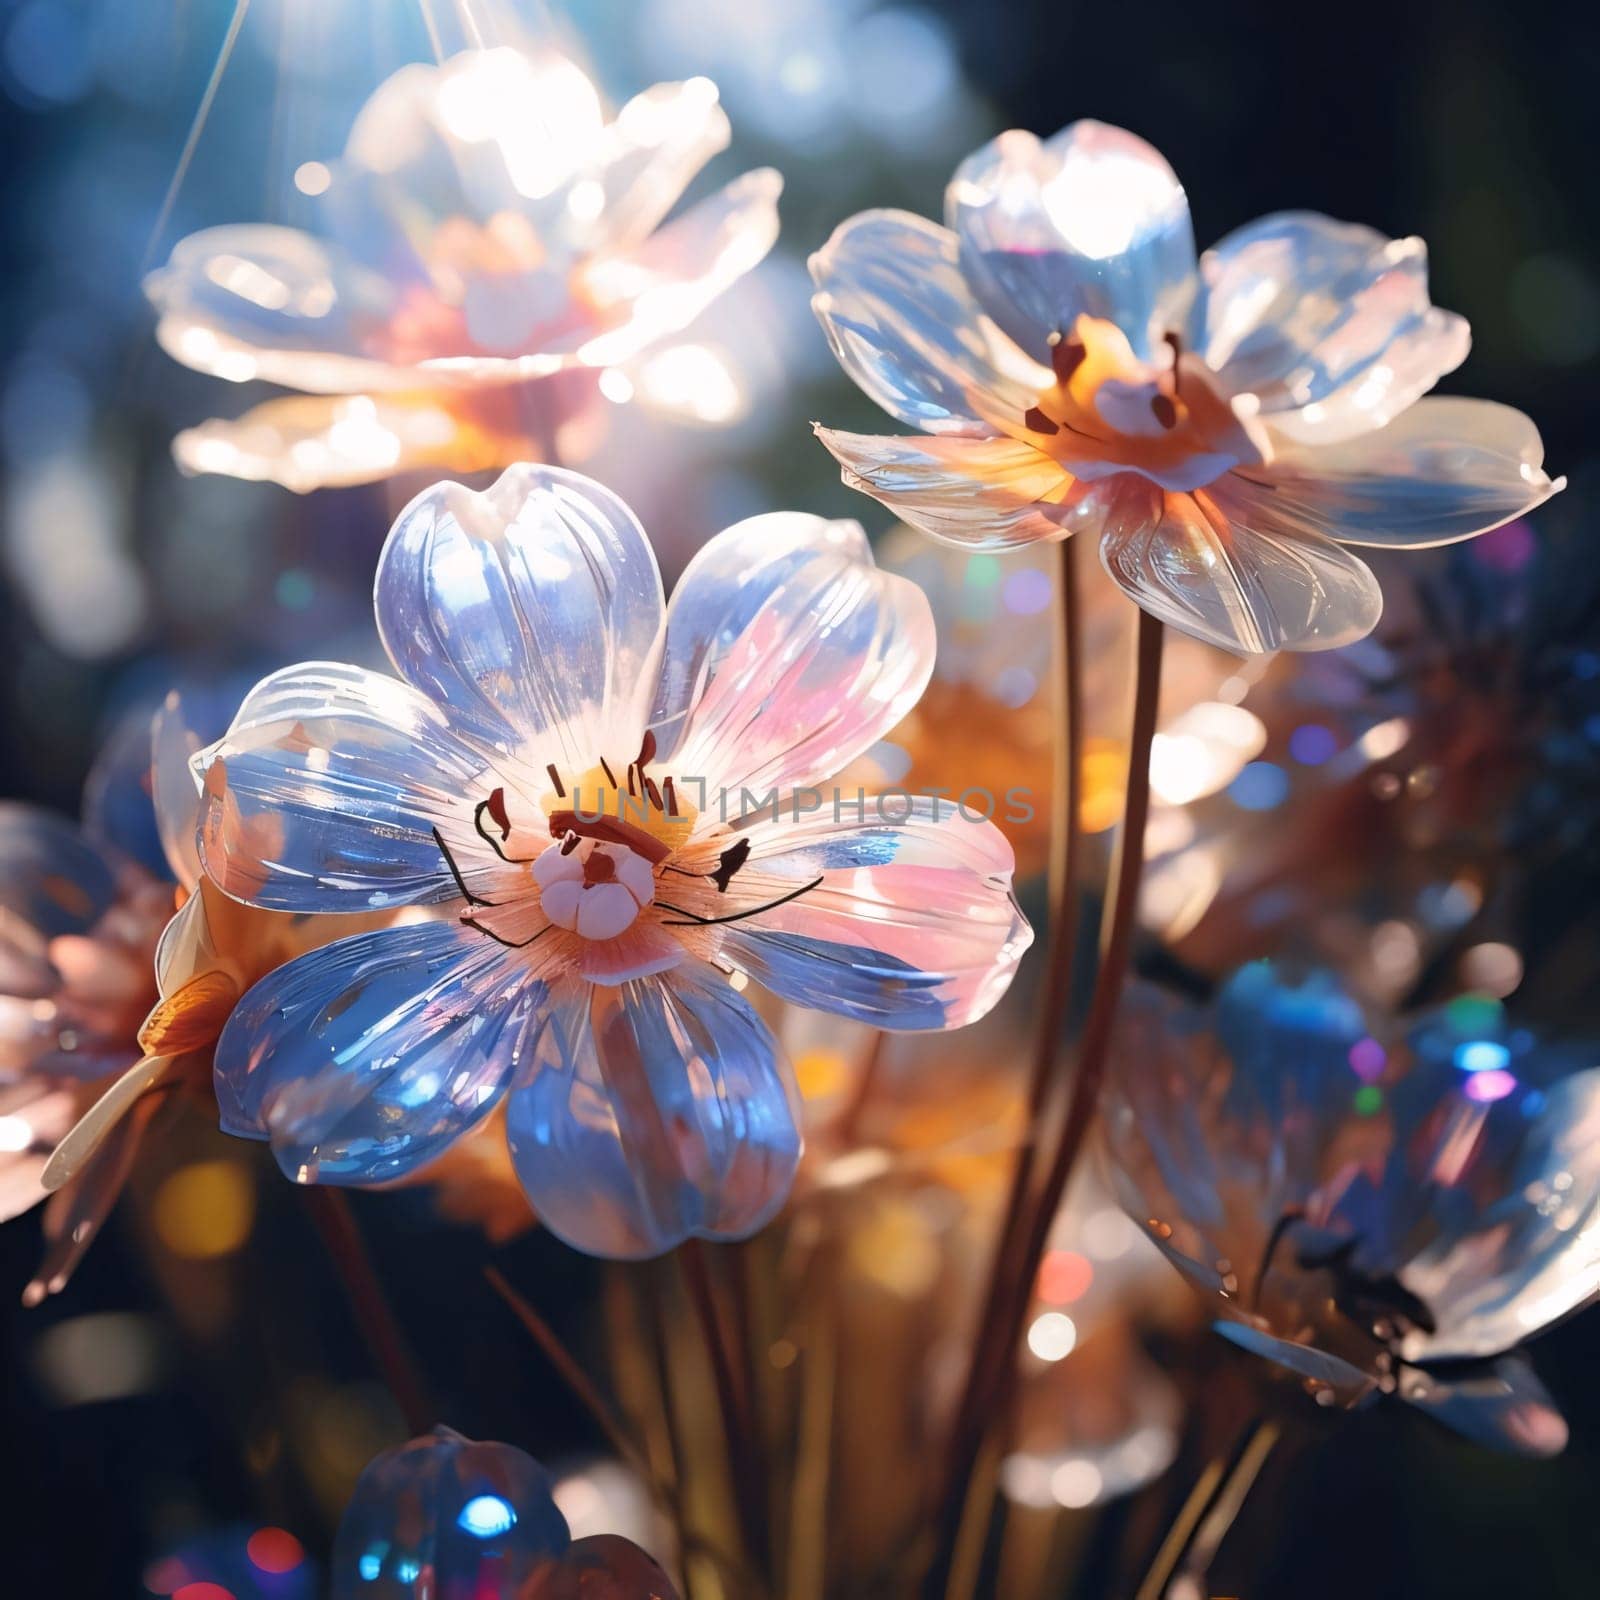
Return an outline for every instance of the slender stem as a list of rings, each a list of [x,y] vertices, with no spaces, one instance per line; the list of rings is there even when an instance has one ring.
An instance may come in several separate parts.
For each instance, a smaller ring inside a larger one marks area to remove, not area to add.
[[[1201,1475],[1166,1536],[1136,1594],[1136,1600],[1163,1600],[1178,1573],[1197,1579],[1204,1577],[1281,1435],[1276,1423],[1260,1418],[1246,1428],[1226,1465],[1220,1457],[1211,1463]]]
[[[365,1342],[413,1437],[429,1431],[438,1416],[404,1339],[344,1194],[339,1189],[313,1184],[305,1190],[309,1210],[349,1300]]]
[[[599,1391],[542,1316],[508,1281],[495,1266],[484,1268],[485,1278],[514,1313],[579,1401],[589,1412],[616,1452],[631,1465],[645,1483],[655,1485],[654,1470]]]
[[[833,1130],[833,1136],[841,1147],[848,1148],[853,1145],[859,1133],[860,1125],[878,1083],[889,1036],[885,1030],[878,1030],[874,1036],[848,1100],[836,1119]]]
[[[743,1401],[716,1301],[704,1248],[693,1238],[680,1246],[678,1253],[685,1284],[700,1324],[728,1443],[730,1470],[735,1499],[744,1529],[748,1560],[765,1574],[767,1568],[766,1518],[762,1510],[763,1482],[756,1463],[752,1425]]]
[[[1159,697],[1163,636],[1162,623],[1141,610],[1138,615],[1136,676],[1126,793],[1108,897],[1103,913],[1100,964],[1081,1043],[1065,1123],[1037,1205],[1018,1283],[1023,1289],[1014,1305],[1006,1349],[1014,1355],[1027,1305],[1027,1294],[1045,1249],[1052,1224],[1097,1113],[1118,1008],[1128,968],[1136,922],[1150,794],[1149,770]],[[1009,1374],[1015,1364],[1009,1359],[1003,1369]]]
[[[1045,957],[1040,1008],[1027,1094],[1025,1124],[981,1307],[967,1379],[957,1407],[941,1489],[943,1505],[940,1521],[951,1549],[936,1556],[934,1583],[944,1582],[960,1531],[963,1503],[982,1425],[977,1408],[981,1394],[991,1386],[990,1370],[1006,1356],[993,1336],[1014,1275],[1043,1122],[1070,1005],[1076,939],[1076,896],[1082,846],[1082,685],[1076,540],[1060,543],[1055,619],[1056,720],[1061,732],[1055,741],[1053,793],[1058,799],[1051,839]]]

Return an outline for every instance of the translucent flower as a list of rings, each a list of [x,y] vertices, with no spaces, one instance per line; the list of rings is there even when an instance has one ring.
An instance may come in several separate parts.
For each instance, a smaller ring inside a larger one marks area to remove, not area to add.
[[[183,364],[234,381],[261,379],[303,392],[179,435],[174,452],[185,469],[276,481],[296,490],[360,482],[422,465],[474,470],[505,465],[550,442],[593,389],[582,375],[622,364],[691,322],[718,294],[762,259],[777,235],[778,174],[756,169],[662,224],[687,185],[730,136],[714,85],[702,78],[649,88],[607,122],[594,86],[578,66],[557,52],[498,49],[464,52],[438,66],[410,64],[382,84],[356,118],[342,159],[327,170],[324,237],[262,224],[219,226],[185,238],[146,283],[163,347]]]
[[[18,804],[0,805],[0,1220],[8,1220],[51,1196],[42,1176],[57,1144],[108,1083],[139,1059],[136,1031],[157,994],[151,964],[156,941],[173,907],[170,889],[64,818]],[[45,1215],[46,1252],[30,1300],[41,1298],[46,1285],[63,1286],[116,1200],[149,1112],[129,1122],[91,1170],[55,1198]]]
[[[331,1600],[409,1600],[420,1594],[455,1600],[488,1595],[548,1600],[677,1600],[677,1592],[664,1571],[638,1546],[618,1535],[594,1535],[574,1541],[555,1497],[556,1482],[538,1462],[509,1444],[471,1441],[442,1426],[430,1434],[379,1455],[364,1470],[340,1524],[334,1546]]]
[[[89,781],[86,827],[22,806],[0,806],[0,1217],[10,1217],[46,1198],[44,1260],[23,1298],[31,1304],[63,1288],[110,1213],[156,1116],[178,1096],[210,1098],[210,1052],[235,1001],[257,978],[312,944],[377,919],[327,922],[254,910],[226,898],[202,878],[193,843],[198,807],[186,763],[199,744],[174,693],[154,717],[136,716],[116,732]],[[148,871],[108,840],[146,831],[152,802],[167,866],[163,877]]]
[[[1479,1441],[1538,1455],[1561,1450],[1567,1429],[1516,1346],[1593,1297],[1600,1284],[1600,1073],[1580,1051],[1551,1047],[1510,1022],[1497,1002],[1469,994],[1403,1028],[1371,1026],[1360,1005],[1325,971],[1294,980],[1262,961],[1236,972],[1206,1012],[1147,987],[1131,993],[1107,1107],[1109,1140],[1130,1209],[1175,1264],[1216,1303],[1218,1332],[1290,1369],[1322,1403],[1356,1404],[1378,1393],[1395,1393]]]
[[[1368,633],[1382,609],[1376,578],[1345,546],[1418,547],[1468,538],[1526,511],[1560,488],[1543,473],[1540,437],[1523,414],[1485,401],[1419,398],[1467,355],[1467,324],[1428,302],[1425,245],[1308,213],[1277,213],[1231,233],[1196,263],[1187,199],[1168,165],[1150,145],[1116,128],[1083,120],[1044,142],[1014,129],[967,159],[946,190],[946,229],[906,213],[870,210],[846,221],[812,263],[816,310],[841,364],[871,398],[926,437],[873,437],[818,429],[849,483],[937,538],[995,549],[1083,532],[1097,538],[1104,567],[1135,603],[1181,630],[1241,653],[1332,648]]]
[[[379,630],[399,678],[319,662],[279,671],[250,693],[224,740],[197,756],[204,868],[229,893],[258,906],[303,913],[435,906],[436,913],[328,947],[259,984],[232,1019],[217,1055],[217,1091],[228,1131],[269,1140],[284,1171],[298,1181],[367,1184],[401,1177],[437,1155],[506,1098],[511,1155],[536,1212],[560,1236],[594,1253],[632,1257],[666,1250],[690,1235],[745,1236],[782,1203],[798,1156],[793,1082],[780,1050],[740,991],[751,978],[782,997],[894,1029],[949,1029],[977,1018],[1001,995],[1031,935],[1010,894],[1012,851],[999,831],[944,803],[820,788],[914,705],[930,675],[935,635],[921,591],[875,568],[859,527],[791,513],[757,517],[724,531],[699,552],[666,607],[653,553],[631,511],[601,486],[564,470],[520,465],[480,495],[448,481],[419,496],[398,518],[380,557],[375,594]]]

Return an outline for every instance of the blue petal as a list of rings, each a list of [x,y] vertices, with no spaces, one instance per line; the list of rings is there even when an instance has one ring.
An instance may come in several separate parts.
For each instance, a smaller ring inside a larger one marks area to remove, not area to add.
[[[563,1555],[571,1544],[570,1530],[555,1501],[552,1474],[522,1451],[503,1443],[470,1441],[444,1427],[379,1455],[363,1470],[334,1540],[331,1600],[414,1600],[425,1573],[428,1593],[442,1600],[471,1600],[480,1595],[508,1596],[519,1593],[544,1561]]]
[[[425,491],[400,513],[380,556],[375,599],[380,634],[399,674],[447,709],[453,726],[508,752],[531,744],[581,773],[602,757],[626,764],[639,748],[656,684],[664,609],[662,587],[653,552],[632,512],[606,488],[575,473],[527,464],[511,467],[483,494],[448,481]]]
[[[507,1129],[514,1165],[540,1220],[575,1249],[621,1260],[659,1255],[692,1236],[737,1240],[758,1231],[787,1197],[800,1152],[796,1090],[779,1046],[749,1004],[709,967],[681,966],[670,973],[613,987],[576,990],[552,1007],[508,1105]]]
[[[1112,322],[1125,334],[1136,354],[1147,361],[1156,353],[1167,330],[1187,335],[1197,287],[1194,239],[1186,197],[1169,165],[1151,146],[1126,131],[1088,120],[1074,123],[1043,143],[1022,130],[1009,130],[965,160],[946,191],[946,220],[960,238],[961,266],[988,315],[1036,360],[1049,360],[1049,335],[1068,331],[1080,313]]]
[[[277,911],[350,912],[452,898],[457,891],[432,831],[436,825],[455,837],[471,837],[466,796],[485,767],[484,758],[459,740],[437,707],[405,683],[341,663],[307,663],[272,674],[250,692],[224,739],[194,757],[193,771],[202,779],[201,853],[207,873],[231,896]]]
[[[1549,1457],[1561,1453],[1569,1439],[1566,1422],[1525,1358],[1511,1356],[1489,1365],[1473,1364],[1459,1371],[1410,1369],[1401,1376],[1400,1395],[1457,1433],[1489,1448],[1533,1457]]]
[[[357,1185],[386,1182],[422,1167],[487,1113],[512,1076],[521,1040],[537,1018],[546,990],[521,961],[480,933],[452,923],[432,922],[386,929],[342,940],[287,964],[249,990],[231,1017],[216,1048],[215,1083],[224,1129],[240,1136],[269,1139],[280,1166],[294,1181]]]

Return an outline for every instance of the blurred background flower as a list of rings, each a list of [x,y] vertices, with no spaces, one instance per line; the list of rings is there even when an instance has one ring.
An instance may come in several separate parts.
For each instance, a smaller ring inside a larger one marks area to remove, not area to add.
[[[313,225],[319,173],[376,87],[398,69],[472,44],[461,22],[540,29],[617,105],[661,79],[712,78],[734,127],[724,175],[772,164],[784,173],[783,234],[769,257],[600,400],[611,423],[586,467],[641,512],[670,580],[708,532],[778,504],[862,520],[876,539],[892,520],[845,489],[805,424],[879,430],[878,412],[843,378],[809,312],[804,260],[847,215],[876,204],[932,215],[957,161],[1006,126],[1047,132],[1085,115],[1132,128],[1179,163],[1202,238],[1293,203],[1430,240],[1432,296],[1471,321],[1475,346],[1454,390],[1495,395],[1533,415],[1573,488],[1525,522],[1383,575],[1388,614],[1373,640],[1300,673],[1187,660],[1158,744],[1143,969],[1192,993],[1283,939],[1395,1012],[1471,989],[1592,1032],[1600,850],[1592,776],[1600,739],[1600,639],[1592,602],[1591,393],[1600,340],[1600,254],[1585,191],[1600,20],[1545,3],[1346,7],[1309,55],[1302,12],[888,0],[361,6],[352,1],[0,0],[0,124],[8,215],[0,306],[0,618],[12,652],[0,691],[0,748],[13,797],[73,816],[93,757],[128,705],[160,701],[174,674],[317,656],[367,662],[376,546],[409,485],[289,492],[176,469],[170,439],[218,407],[218,384],[163,357],[138,284],[187,234],[237,222]],[[20,1593],[292,1595],[306,1587],[365,1463],[408,1437],[290,1188],[243,1147],[188,1119],[143,1169],[64,1296],[3,1318],[9,1411],[6,1578]],[[836,1306],[790,1286],[805,1340],[764,1313],[750,1341],[778,1398],[807,1394],[810,1463],[821,1431],[814,1350],[847,1355],[830,1414],[861,1455],[845,1496],[796,1502],[838,1571],[856,1572],[914,1519],[879,1445],[923,1436],[918,1407],[950,1403],[952,1320],[981,1288],[984,1205],[997,1204],[1020,1097],[993,1080],[1015,1049],[995,1036],[967,1070],[888,1051],[859,1110],[837,1049],[793,1050],[815,1117],[800,1199],[770,1240],[780,1263],[841,1251]],[[1600,1449],[1590,1313],[1540,1339],[1538,1365],[1572,1432],[1559,1463],[1513,1465],[1458,1445],[1403,1406],[1374,1408],[1311,1431],[1259,1490],[1213,1571],[1215,1592],[1322,1600],[1388,1583],[1399,1593],[1586,1595],[1600,1551],[1592,1504]],[[1028,1355],[1024,1424],[1004,1479],[1007,1570],[1101,1594],[1139,1569],[1217,1447],[1215,1416],[1257,1405],[1268,1365],[1186,1325],[1186,1301],[1164,1299],[1077,1382],[1074,1364],[1103,1346],[1064,1291],[1082,1271],[1070,1261],[1038,1289],[1028,1322],[1059,1361]],[[618,1406],[645,1418],[659,1460],[655,1311],[690,1339],[676,1280],[583,1262],[516,1211],[453,1203],[506,1190],[439,1175],[444,1218],[427,1186],[353,1203],[418,1361],[469,1434],[529,1442],[551,1463],[600,1446],[596,1422],[482,1281],[489,1261],[529,1293],[558,1339],[596,1359],[608,1329]],[[932,690],[977,756],[1000,749],[988,713],[1014,714],[1025,783],[1048,764],[1040,696],[1048,697],[1047,611],[1023,566],[972,566],[945,593],[958,625]],[[1127,642],[1114,628],[1099,646],[1086,814],[1116,815]],[[715,1428],[711,1376],[687,1355],[672,1364],[679,1425]],[[40,1256],[35,1220],[0,1230],[0,1282],[21,1292]],[[890,740],[930,773],[951,757],[935,721]],[[1125,1461],[1151,1472],[1171,1447],[1176,1461],[1140,1493],[1107,1500]],[[613,1499],[612,1477],[578,1468],[564,1507]],[[1058,1242],[1095,1267],[1096,1204]],[[765,1239],[714,1263],[721,1274],[764,1270]],[[1111,1372],[1133,1404],[1080,1410]],[[1042,808],[1018,848],[1040,864],[1049,837]],[[820,1122],[849,1115],[858,1167]],[[191,123],[221,62],[207,114],[186,158]],[[658,398],[681,420],[640,421]]]

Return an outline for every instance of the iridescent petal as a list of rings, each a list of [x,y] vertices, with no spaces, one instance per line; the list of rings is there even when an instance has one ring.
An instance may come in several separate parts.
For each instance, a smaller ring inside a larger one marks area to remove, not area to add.
[[[1203,354],[1230,394],[1252,393],[1273,430],[1306,443],[1331,443],[1382,427],[1464,360],[1471,339],[1464,319],[1432,307],[1428,297],[1426,247],[1419,238],[1391,240],[1371,229],[1303,211],[1265,217],[1231,233],[1205,254],[1201,269],[1207,285]]]
[[[845,520],[832,521],[805,513],[773,512],[746,519],[710,539],[694,556],[674,587],[667,612],[666,637],[656,702],[650,719],[660,759],[670,758],[679,745],[685,716],[745,630],[774,594],[819,560],[826,562],[840,556],[871,564],[871,549],[859,524]]]
[[[1277,529],[1264,508],[1236,507],[1227,510],[1204,490],[1196,494],[1162,494],[1158,520],[1147,522],[1135,517],[1109,523],[1101,540],[1101,561],[1114,581],[1144,610],[1196,638],[1242,654],[1332,649],[1366,636],[1375,625],[1382,609],[1382,592],[1374,576],[1362,562],[1327,538]]]
[[[1067,500],[1075,481],[1058,462],[1024,442],[1005,437],[986,439],[917,436],[874,436],[846,433],[817,426],[816,435],[840,464],[845,485],[873,497],[911,525],[945,542],[980,549],[1008,549],[1046,539],[1059,539],[1072,530]]]
[[[1565,479],[1552,481],[1543,470],[1543,444],[1531,420],[1515,409],[1486,401],[1454,397],[1432,397],[1418,401],[1381,429],[1337,444],[1292,449],[1277,456],[1269,466],[1231,473],[1216,483],[1212,495],[1223,508],[1235,508],[1258,525],[1270,524],[1290,533],[1326,535],[1347,544],[1421,548],[1471,538],[1533,509],[1565,486]]]
[[[777,203],[783,179],[773,168],[755,169],[683,212],[627,254],[592,261],[583,270],[584,292],[616,321],[604,331],[583,343],[577,351],[579,361],[592,366],[608,365],[634,355],[647,344],[686,327],[720,294],[765,258],[779,234]]]
[[[470,814],[464,797],[486,760],[456,738],[444,714],[427,697],[394,678],[339,664],[311,663],[284,669],[263,680],[246,698],[224,739],[195,756],[192,768],[202,783],[200,854],[207,872],[228,894],[271,909],[302,912],[352,911],[448,899],[457,892],[432,832],[437,825],[453,837],[470,834]]]
[[[959,266],[957,240],[949,231],[910,213],[879,209],[862,213],[844,222],[809,263],[818,290],[812,306],[842,367],[870,398],[899,420],[929,433],[990,437],[997,431],[988,418],[1021,418],[1052,380],[1048,370],[1027,359],[994,327],[975,300]]]
[[[1001,830],[982,818],[998,799],[974,791],[963,803],[897,794],[875,797],[819,796],[814,814],[795,821],[793,803],[747,830],[752,852],[729,890],[729,911],[746,910],[816,882],[787,903],[723,927],[722,953],[763,985],[793,1003],[847,1016],[887,1029],[922,1030],[961,1027],[983,1016],[1004,993],[1033,936],[1012,895],[1013,853]]]
[[[1600,1295],[1600,1071],[1599,1067],[1564,1078],[1539,1092],[1530,1126],[1523,1105],[1511,1100],[1476,1109],[1478,1115],[1510,1125],[1516,1140],[1511,1165],[1478,1181],[1497,1199],[1465,1214],[1450,1208],[1451,1194],[1440,1196],[1440,1231],[1404,1267],[1405,1283],[1431,1307],[1439,1326],[1435,1335],[1412,1334],[1404,1349],[1412,1360],[1496,1356]],[[1460,1078],[1451,1065],[1440,1075]]]
[[[508,1105],[507,1132],[517,1174],[542,1222],[568,1243],[590,1254],[623,1259],[657,1256],[691,1237],[741,1239],[762,1228],[786,1198],[799,1157],[798,1097],[782,1050],[748,1003],[708,966],[684,965],[667,974],[611,987],[574,987],[550,1012],[527,1052]]]
[[[386,360],[377,336],[393,312],[394,288],[384,277],[361,266],[337,247],[292,229],[261,224],[242,224],[206,229],[178,242],[167,265],[145,278],[144,291],[160,314],[156,335],[165,351],[186,366],[233,381],[258,379],[320,394],[415,386],[416,372]]]
[[[630,99],[603,132],[599,145],[597,178],[601,202],[591,246],[623,251],[642,242],[657,226],[705,163],[729,143],[730,127],[715,86],[708,78],[698,77],[679,83],[659,83]],[[592,205],[596,196],[585,194],[585,205]]]
[[[632,512],[611,492],[578,474],[543,466],[517,465],[480,494],[449,481],[425,491],[401,512],[379,558],[375,602],[381,638],[400,675],[448,708],[451,724],[507,751],[530,746],[582,772],[603,755],[627,763],[638,750],[655,688],[664,613],[662,587],[653,552]]]
[[[1415,1368],[1401,1374],[1398,1394],[1446,1426],[1482,1445],[1522,1455],[1545,1458],[1559,1454],[1568,1442],[1568,1426],[1529,1364],[1521,1357],[1507,1357],[1485,1369],[1474,1368],[1449,1378]]]
[[[424,1591],[443,1600],[466,1600],[470,1597],[522,1595],[550,1559],[563,1555],[570,1546],[570,1530],[556,1503],[552,1475],[525,1453],[504,1443],[471,1441],[445,1427],[376,1456],[363,1472],[338,1527],[332,1558],[331,1600],[413,1600]]]
[[[782,554],[776,581],[734,595],[722,622],[705,610],[703,597],[725,592],[721,583],[688,591],[696,628],[709,623],[715,645],[699,659],[675,764],[682,774],[728,790],[809,784],[832,776],[883,735],[915,705],[931,676],[935,650],[934,623],[925,596],[912,583],[876,568],[863,541],[849,535],[835,542],[819,523],[818,546],[803,562]],[[707,568],[715,573],[744,555],[754,569],[762,564],[764,528],[758,518],[719,534]]]
[[[1152,358],[1167,331],[1186,333],[1195,291],[1195,248],[1186,195],[1169,165],[1151,145],[1122,129],[1087,120],[1072,124],[1045,142],[1022,130],[1006,131],[961,164],[946,191],[946,222],[959,235],[961,265],[985,310],[1029,355],[1048,361],[1048,337],[1067,330],[1081,313],[1117,324],[1142,360]]]
[[[169,693],[152,718],[148,741],[151,799],[162,850],[174,880],[192,892],[202,875],[198,849],[200,795],[190,764],[203,743],[189,722],[181,696],[175,691]]]
[[[546,990],[526,962],[477,932],[452,923],[431,922],[384,929],[339,941],[282,966],[244,995],[216,1046],[215,1085],[224,1129],[239,1136],[268,1139],[282,1171],[296,1182],[362,1186],[405,1176],[431,1160],[487,1113],[507,1086],[522,1041],[537,1022]]]

